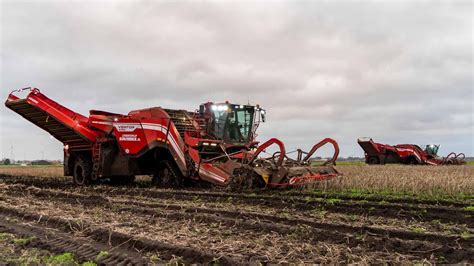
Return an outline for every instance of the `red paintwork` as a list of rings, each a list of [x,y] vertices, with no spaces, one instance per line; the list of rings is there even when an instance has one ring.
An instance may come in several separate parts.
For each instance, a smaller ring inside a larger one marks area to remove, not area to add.
[[[454,164],[463,164],[464,154],[461,153],[457,155],[453,153],[443,158],[429,154],[417,145],[411,144],[404,144],[392,145],[376,143],[371,139],[358,139],[358,143],[363,149],[365,153],[366,162],[369,163],[381,164],[390,163],[419,164],[431,165]]]
[[[185,174],[187,168],[186,155],[197,164],[201,164],[198,174],[202,179],[218,184],[226,184],[229,178],[228,174],[211,163],[201,163],[201,158],[196,148],[202,141],[213,143],[220,143],[221,141],[209,139],[192,137],[194,132],[185,132],[185,141],[180,135],[176,127],[165,110],[159,107],[129,111],[127,115],[111,113],[103,111],[91,110],[89,118],[76,113],[46,97],[38,89],[27,88],[14,91],[7,97],[6,106],[12,108],[14,104],[25,100],[28,105],[34,106],[43,111],[84,138],[90,144],[89,149],[92,153],[92,146],[100,137],[104,137],[112,133],[115,138],[122,154],[131,157],[138,157],[160,144],[167,147],[181,171]],[[29,94],[23,100],[14,94],[25,90],[29,90]],[[67,152],[74,152],[74,146],[68,146]],[[63,144],[69,144],[64,139],[58,138]],[[28,114],[22,114],[20,110],[13,110],[23,115],[28,116]],[[194,126],[199,129],[197,123],[193,122]],[[250,143],[256,143],[253,138]]]
[[[43,95],[38,89],[27,88],[14,91],[7,97],[6,106],[47,131],[64,144],[65,158],[65,175],[71,174],[66,162],[71,154],[82,152],[89,155],[95,169],[102,169],[107,166],[101,158],[103,142],[114,147],[108,151],[117,163],[114,175],[142,174],[136,170],[140,165],[133,160],[147,159],[148,151],[156,151],[155,148],[165,149],[170,155],[184,176],[194,179],[201,179],[219,185],[225,185],[229,183],[232,171],[244,161],[250,165],[264,149],[273,144],[278,145],[280,150],[277,167],[281,166],[286,156],[284,144],[279,139],[271,139],[260,146],[255,139],[256,123],[252,127],[252,133],[249,140],[245,143],[228,143],[215,139],[207,133],[206,128],[202,128],[203,122],[209,121],[209,112],[194,113],[181,110],[173,110],[157,107],[130,111],[127,115],[95,110],[90,111],[89,118],[74,112]],[[289,186],[314,180],[332,177],[331,175],[310,174],[299,177],[294,177],[291,184],[285,184]],[[339,150],[336,142],[330,139],[326,139],[314,146],[310,153],[314,153],[318,148],[327,143],[333,144],[335,149],[334,162]],[[23,99],[14,94],[29,89],[29,94]],[[210,110],[212,103],[208,102],[202,105],[206,110]],[[147,165],[158,162],[146,161]],[[205,150],[209,148],[213,148],[209,153]],[[97,173],[97,177],[101,177],[101,173]],[[230,154],[223,151],[232,151]],[[128,164],[135,163],[133,167]]]
[[[339,147],[337,142],[333,139],[329,138],[326,138],[321,141],[315,144],[305,157],[303,160],[306,161],[308,161],[315,152],[320,148],[325,145],[329,143],[329,144],[333,145],[334,151],[333,157],[329,160],[324,163],[324,164],[335,163],[338,157],[339,153]]]
[[[277,166],[281,166],[286,155],[286,153],[284,145],[281,141],[275,138],[272,138],[263,144],[258,147],[258,148],[253,155],[250,161],[251,162],[252,162],[257,158],[260,153],[268,147],[274,144],[275,144],[280,147],[279,148],[280,150],[278,156]]]

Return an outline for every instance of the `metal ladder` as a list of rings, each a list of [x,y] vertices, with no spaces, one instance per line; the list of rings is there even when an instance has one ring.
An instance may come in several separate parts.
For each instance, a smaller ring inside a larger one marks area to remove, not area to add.
[[[106,142],[108,138],[97,138],[96,142],[93,144],[92,149],[92,159],[93,165],[92,169],[91,178],[92,180],[96,180],[100,177],[102,176],[102,161],[101,163],[102,158],[101,153],[102,143]]]

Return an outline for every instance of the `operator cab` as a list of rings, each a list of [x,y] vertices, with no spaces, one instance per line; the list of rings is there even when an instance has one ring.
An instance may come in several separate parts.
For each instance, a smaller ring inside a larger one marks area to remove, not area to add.
[[[437,153],[440,145],[439,145],[430,144],[425,146],[425,152],[430,155],[435,156],[437,156]]]
[[[235,146],[245,145],[254,142],[256,136],[255,132],[260,122],[265,122],[265,110],[258,106],[233,104],[227,102],[223,103],[214,103],[208,102],[200,106],[199,112],[201,116],[205,118],[207,127],[207,134],[216,139],[221,140],[225,143]]]

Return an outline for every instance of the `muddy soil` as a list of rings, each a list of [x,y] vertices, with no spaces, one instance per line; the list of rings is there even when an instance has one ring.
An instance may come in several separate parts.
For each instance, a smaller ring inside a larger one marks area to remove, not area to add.
[[[52,252],[72,252],[81,261],[92,261],[105,264],[146,264],[152,262],[212,263],[229,264],[278,263],[385,263],[389,262],[474,263],[474,219],[468,202],[390,199],[379,197],[368,199],[353,197],[324,197],[306,193],[280,192],[276,195],[265,192],[233,193],[208,189],[169,190],[159,189],[140,184],[132,186],[116,186],[101,184],[89,187],[75,187],[66,179],[45,179],[2,176],[0,180],[0,232],[34,237],[37,246]],[[108,254],[98,259],[97,254]]]

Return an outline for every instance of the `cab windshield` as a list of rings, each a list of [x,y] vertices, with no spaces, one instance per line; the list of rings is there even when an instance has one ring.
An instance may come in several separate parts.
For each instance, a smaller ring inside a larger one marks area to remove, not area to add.
[[[225,105],[220,105],[212,109],[213,114],[212,125],[214,136],[227,142],[234,143],[246,143],[250,140],[255,110],[253,106]]]
[[[426,145],[425,151],[429,154],[435,156],[436,156],[438,151],[439,147],[440,146],[436,145],[430,144],[432,145]]]

